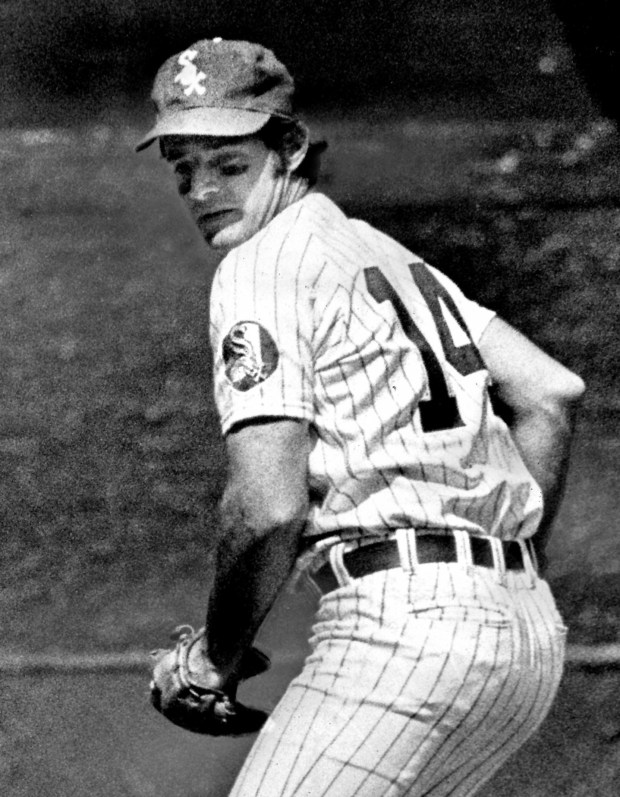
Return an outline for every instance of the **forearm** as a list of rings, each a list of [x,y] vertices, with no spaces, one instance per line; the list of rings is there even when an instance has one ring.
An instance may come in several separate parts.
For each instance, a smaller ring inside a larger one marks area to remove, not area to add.
[[[207,616],[207,646],[209,655],[214,664],[223,671],[234,672],[244,651],[250,646],[258,629],[294,566],[299,546],[299,538],[303,523],[300,519],[258,534],[254,531],[241,526],[241,517],[234,527],[226,521],[217,553],[215,578],[209,600]]]
[[[498,413],[508,424],[526,465],[542,490],[544,502],[542,521],[533,541],[542,558],[550,532],[552,522],[558,510],[563,493],[576,411],[581,401],[585,387],[580,378],[540,349],[516,330],[496,317],[488,326],[479,344],[480,351],[493,383],[492,394]]]
[[[515,416],[510,426],[512,435],[529,471],[541,489],[543,496],[543,516],[534,540],[538,553],[542,557],[550,535],[552,523],[558,511],[564,491],[567,473],[576,412],[576,406],[568,404],[545,410],[539,408]]]

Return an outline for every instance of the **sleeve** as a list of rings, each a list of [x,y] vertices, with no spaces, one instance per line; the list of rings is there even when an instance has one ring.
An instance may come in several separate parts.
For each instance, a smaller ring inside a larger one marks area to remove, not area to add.
[[[237,423],[261,417],[286,417],[313,420],[313,302],[311,286],[304,278],[295,246],[277,246],[266,241],[262,247],[240,248],[229,254],[222,262],[214,278],[211,294],[211,345],[213,350],[215,399],[224,435]]]
[[[495,312],[466,297],[458,286],[447,276],[435,268],[427,264],[427,267],[435,277],[438,282],[445,287],[455,303],[467,326],[472,341],[477,345],[480,341],[489,324],[496,316]]]

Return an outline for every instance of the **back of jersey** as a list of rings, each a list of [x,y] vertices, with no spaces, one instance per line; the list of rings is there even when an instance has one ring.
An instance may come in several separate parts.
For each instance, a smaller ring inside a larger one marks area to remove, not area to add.
[[[318,436],[309,462],[314,488],[320,499],[314,508],[312,533],[359,527],[364,532],[401,527],[456,528],[508,538],[528,537],[537,529],[543,501],[538,487],[526,469],[504,422],[494,414],[489,395],[489,375],[476,346],[495,314],[466,299],[454,283],[387,236],[360,221],[350,220],[324,230],[322,237],[323,249],[330,261],[317,285],[317,301],[322,314],[318,327],[320,343],[315,352],[315,426]]]
[[[366,535],[402,527],[455,528],[512,538],[530,536],[540,522],[542,493],[527,471],[503,421],[493,414],[488,392],[489,375],[476,346],[495,315],[464,297],[455,284],[390,238],[362,222],[351,220],[325,196],[313,192],[287,208],[251,239],[234,250],[222,261],[213,283],[211,309],[216,395],[224,435],[238,423],[256,418],[290,417],[308,420],[314,440],[309,462],[312,509],[307,535],[352,529]]]

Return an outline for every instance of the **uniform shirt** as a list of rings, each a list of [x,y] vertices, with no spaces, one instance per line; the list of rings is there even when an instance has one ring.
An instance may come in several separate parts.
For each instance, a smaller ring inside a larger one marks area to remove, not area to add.
[[[310,193],[284,210],[252,238],[230,252],[221,263],[214,278],[211,297],[211,340],[214,356],[216,402],[224,435],[237,423],[261,417],[286,417],[308,420],[313,443],[309,461],[311,511],[305,534],[311,537],[345,529],[369,535],[400,527],[460,529],[508,538],[527,538],[536,530],[542,511],[542,493],[526,468],[504,422],[493,413],[488,393],[489,376],[476,346],[494,314],[466,298],[453,282],[389,237],[361,221],[349,219],[331,200],[319,193]]]

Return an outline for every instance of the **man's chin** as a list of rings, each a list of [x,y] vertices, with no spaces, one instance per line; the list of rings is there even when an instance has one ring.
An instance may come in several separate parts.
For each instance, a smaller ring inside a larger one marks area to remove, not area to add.
[[[221,229],[215,232],[211,235],[203,234],[206,243],[214,250],[228,250],[239,245],[249,238],[251,234],[244,230],[241,222],[237,222]]]

